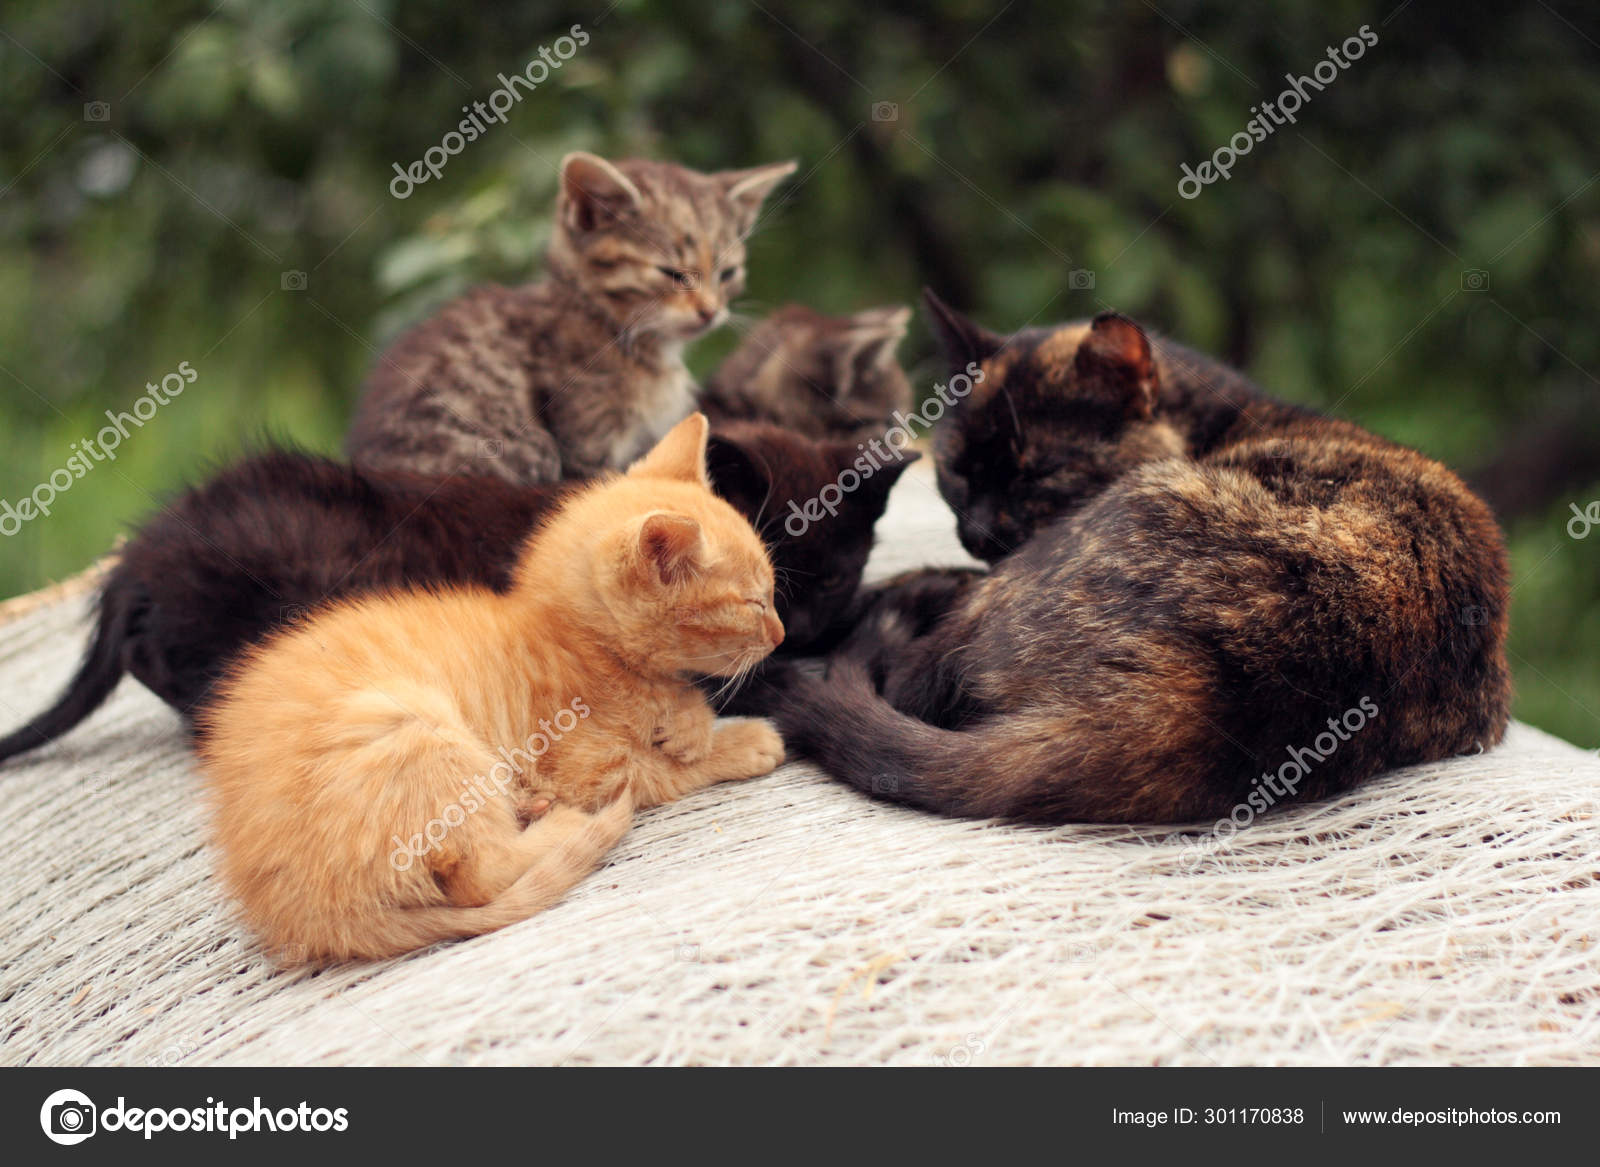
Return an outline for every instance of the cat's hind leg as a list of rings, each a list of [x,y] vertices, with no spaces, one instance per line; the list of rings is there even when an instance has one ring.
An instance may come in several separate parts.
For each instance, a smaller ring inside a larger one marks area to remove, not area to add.
[[[441,889],[446,902],[465,907],[487,904],[513,883],[548,851],[547,840],[560,807],[552,808],[525,827],[519,812],[528,812],[524,791],[537,777],[524,774],[525,785],[508,785],[495,779],[506,763],[462,721],[448,695],[421,688],[391,686],[391,693],[368,695],[383,705],[392,724],[361,752],[368,757],[352,760],[376,779],[369,793],[373,813],[384,822],[396,847],[391,859],[398,870],[409,871],[417,863],[437,887],[419,889],[424,900],[433,900]]]

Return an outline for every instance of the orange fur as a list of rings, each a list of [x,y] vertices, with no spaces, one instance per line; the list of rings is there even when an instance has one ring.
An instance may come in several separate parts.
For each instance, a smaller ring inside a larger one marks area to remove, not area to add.
[[[529,539],[507,595],[476,588],[370,596],[334,604],[247,654],[198,719],[202,768],[216,798],[216,835],[225,882],[267,944],[289,960],[376,958],[505,926],[551,905],[593,868],[627,829],[634,809],[657,805],[713,783],[768,773],[783,757],[781,741],[765,722],[733,721],[719,725],[689,675],[737,676],[769,653],[784,633],[772,607],[773,573],[762,544],[745,519],[709,491],[705,471],[706,421],[695,413],[622,476],[610,476],[574,496]]]

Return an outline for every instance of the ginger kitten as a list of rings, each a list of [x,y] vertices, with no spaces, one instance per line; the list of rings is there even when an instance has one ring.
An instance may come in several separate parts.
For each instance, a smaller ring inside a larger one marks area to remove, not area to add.
[[[781,742],[768,725],[750,720],[715,725],[712,712],[686,674],[736,676],[770,653],[784,635],[773,606],[773,573],[761,542],[746,520],[709,490],[705,466],[707,422],[695,413],[628,471],[574,493],[529,540],[507,594],[470,586],[377,595],[336,603],[248,652],[198,716],[199,755],[215,800],[215,826],[224,880],[267,945],[292,961],[377,958],[502,927],[550,906],[594,867],[629,826],[633,810],[666,802],[711,784],[768,773],[783,757]]]
[[[725,321],[729,303],[745,287],[745,243],[765,197],[795,168],[792,162],[705,175],[670,163],[640,160],[610,161],[576,152],[564,158],[545,279],[521,288],[487,285],[471,290],[398,338],[379,359],[355,414],[346,444],[353,461],[366,468],[434,474],[481,473],[528,485],[584,476],[627,465],[694,409],[696,389],[681,357],[685,346]]]

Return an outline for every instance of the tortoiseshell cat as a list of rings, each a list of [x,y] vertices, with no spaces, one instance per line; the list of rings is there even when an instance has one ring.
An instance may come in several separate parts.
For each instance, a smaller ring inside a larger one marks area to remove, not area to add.
[[[1116,315],[1001,338],[928,298],[955,370],[977,360],[986,375],[937,432],[938,480],[968,551],[994,564],[990,573],[922,572],[878,592],[824,681],[787,666],[772,676],[766,701],[791,744],[852,785],[881,798],[948,814],[1057,822],[1187,821],[1330,795],[1389,768],[1447,757],[1498,743],[1508,722],[1507,564],[1501,535],[1488,508],[1441,464],[1350,424],[1267,398],[1238,374],[1211,375],[1218,367]]]
[[[773,610],[773,571],[750,523],[710,491],[705,470],[706,419],[694,413],[629,470],[572,491],[526,542],[505,593],[474,586],[402,591],[337,601],[244,653],[198,714],[197,752],[212,799],[222,875],[266,945],[293,962],[382,957],[503,927],[551,905],[595,866],[640,809],[670,801],[710,785],[769,773],[784,757],[778,734],[761,721],[718,722],[686,673],[737,676],[781,643],[784,631]]]
[[[912,389],[895,356],[911,313],[900,306],[871,309],[841,317],[827,317],[801,304],[788,304],[758,323],[710,378],[700,397],[701,408],[715,423],[738,420],[768,421],[816,438],[859,440],[883,435],[894,411],[911,409]]]
[[[640,160],[610,161],[578,152],[564,158],[545,279],[525,287],[480,286],[399,337],[378,360],[352,422],[346,449],[358,466],[432,474],[479,473],[527,485],[585,476],[626,465],[695,407],[695,386],[682,360],[683,348],[727,319],[727,305],[745,286],[745,242],[765,198],[795,167],[792,162],[706,175],[668,163]]]
[[[95,634],[76,676],[55,703],[27,725],[0,739],[0,761],[54,740],[91,715],[129,672],[186,718],[242,649],[333,599],[397,588],[476,583],[501,593],[509,587],[518,549],[537,523],[574,485],[518,486],[495,478],[377,473],[290,451],[271,451],[246,460],[180,496],[133,534],[101,589]],[[916,455],[889,466],[839,503],[838,513],[796,535],[782,527],[789,503],[814,499],[857,455],[854,444],[817,442],[778,427],[738,423],[711,435],[707,457],[716,489],[761,530],[778,575],[777,612],[789,630],[785,651],[813,651],[839,622],[858,586],[891,483]]]

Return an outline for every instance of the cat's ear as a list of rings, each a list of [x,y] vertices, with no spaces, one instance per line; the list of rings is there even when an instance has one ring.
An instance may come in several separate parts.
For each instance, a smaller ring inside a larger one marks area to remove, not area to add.
[[[645,517],[639,529],[638,548],[641,561],[658,581],[668,584],[678,584],[692,578],[699,569],[703,555],[703,534],[699,522],[687,515],[657,511]]]
[[[883,462],[869,477],[864,475],[860,477],[859,493],[876,507],[880,515],[892,487],[908,467],[923,456],[919,451],[908,449],[899,450],[895,459]],[[856,471],[856,462],[862,455],[859,446],[846,442],[831,443],[829,449],[832,462],[842,470],[848,468]]]
[[[636,185],[613,164],[596,155],[584,152],[566,154],[561,163],[561,185],[560,214],[563,222],[572,230],[585,233],[614,222],[639,209],[642,197]]]
[[[1080,344],[1075,357],[1075,372],[1081,387],[1096,389],[1124,402],[1131,417],[1148,418],[1153,414],[1158,384],[1158,378],[1148,337],[1136,322],[1115,312],[1104,312],[1094,318],[1089,331]]]
[[[706,462],[712,489],[725,500],[747,515],[759,513],[768,499],[771,489],[771,475],[762,467],[755,452],[727,436],[713,433],[709,437],[706,453]]]
[[[945,352],[952,373],[965,372],[969,363],[976,362],[980,364],[1004,346],[1004,338],[984,328],[960,313],[940,299],[930,288],[924,288],[923,298],[936,334]]]
[[[854,383],[860,372],[888,369],[894,362],[897,349],[906,332],[912,310],[903,306],[867,310],[853,315],[851,322],[840,336],[834,351],[834,376],[836,385],[847,389]]]
[[[696,412],[677,424],[648,452],[627,470],[629,476],[677,479],[710,488],[706,465],[706,455],[709,424],[704,414]]]
[[[718,172],[713,177],[723,188],[735,211],[738,234],[747,235],[753,227],[762,205],[776,185],[795,171],[797,163],[792,160],[748,169]]]

